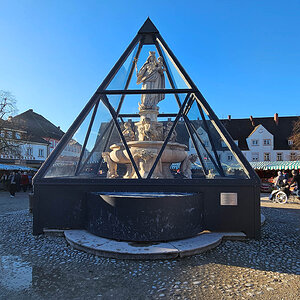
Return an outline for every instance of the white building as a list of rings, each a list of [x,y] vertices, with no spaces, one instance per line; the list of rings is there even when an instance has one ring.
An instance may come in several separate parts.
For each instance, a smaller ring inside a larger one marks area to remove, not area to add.
[[[252,116],[248,119],[231,119],[230,115],[227,119],[221,121],[233,139],[249,162],[262,162],[291,161],[300,160],[300,149],[294,149],[292,140],[290,138],[292,134],[294,123],[298,120],[298,116],[286,117],[279,117],[275,113],[274,118],[270,117],[262,118],[253,118]],[[205,129],[204,123],[198,120],[194,123],[197,128],[197,132],[202,141],[203,146],[198,142],[200,151],[204,160],[211,167],[208,151],[213,158],[216,158],[211,144],[211,140],[214,144],[215,152],[218,156],[216,160],[219,159],[222,164],[233,166],[237,164],[233,155],[225,143],[209,123],[211,139]],[[191,137],[189,140],[189,153],[196,153]]]
[[[31,108],[23,113],[13,117],[11,117],[7,120],[1,120],[1,125],[0,134],[4,141],[12,145],[4,150],[0,151],[0,163],[5,164],[16,164],[38,168],[43,163],[50,153],[56,146],[64,133],[60,128],[56,126],[42,116],[36,113]],[[62,154],[66,159],[75,160],[79,158],[82,146],[78,142],[71,140]]]

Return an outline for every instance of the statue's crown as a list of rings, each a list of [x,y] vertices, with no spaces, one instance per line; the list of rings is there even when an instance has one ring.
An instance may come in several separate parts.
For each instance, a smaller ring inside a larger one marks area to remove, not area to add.
[[[156,52],[155,54],[155,51],[149,51],[149,56],[155,56]]]

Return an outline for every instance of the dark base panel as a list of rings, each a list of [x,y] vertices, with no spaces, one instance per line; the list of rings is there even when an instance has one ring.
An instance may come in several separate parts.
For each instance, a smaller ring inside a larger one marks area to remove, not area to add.
[[[178,220],[180,217],[179,210],[183,208],[181,201],[176,201],[176,205],[168,202],[161,203],[156,198],[150,206],[145,206],[147,222],[143,223],[143,219],[136,219],[136,232],[137,240],[145,240],[141,235],[146,234],[150,240],[154,240],[153,235],[155,231],[158,236],[159,227],[165,228],[167,223],[166,218],[170,218],[177,231],[178,239],[182,236],[188,236],[189,229],[192,235],[197,233],[198,229],[204,230],[230,232],[244,232],[248,238],[260,238],[260,201],[259,184],[250,180],[223,179],[205,180],[153,180],[149,181],[143,180],[119,180],[59,179],[48,180],[36,182],[34,186],[33,231],[35,235],[43,233],[43,229],[82,229],[87,228],[92,232],[96,233],[100,231],[108,237],[113,232],[114,238],[131,240],[134,235],[132,228],[125,233],[131,214],[142,215],[143,209],[134,202],[128,203],[122,208],[123,202],[119,201],[113,214],[114,222],[121,222],[123,230],[115,229],[95,225],[88,221],[89,217],[96,225],[100,219],[100,209],[105,203],[86,196],[90,193],[115,192],[137,192],[194,193],[200,195],[197,204],[193,203],[197,210],[202,212],[197,221],[196,214],[187,216],[187,220]],[[237,193],[237,205],[221,205],[220,193]],[[150,234],[139,231],[140,227],[145,229],[151,227],[152,233]],[[168,234],[162,235],[157,239],[162,240],[169,240]],[[107,211],[102,217],[108,219],[108,211],[113,208],[109,205]],[[160,216],[158,223],[154,222],[156,214]],[[190,228],[184,222],[191,222]],[[160,206],[163,212],[157,212]],[[182,221],[183,227],[179,226]],[[181,212],[181,217],[185,214]]]

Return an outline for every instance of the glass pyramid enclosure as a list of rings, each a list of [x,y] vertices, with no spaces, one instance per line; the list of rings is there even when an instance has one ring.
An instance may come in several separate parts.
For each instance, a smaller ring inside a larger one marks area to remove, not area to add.
[[[55,187],[57,197],[59,188],[64,189],[60,206],[65,210],[65,203],[69,203],[69,213],[74,214],[71,203],[67,199],[65,186],[72,186],[80,191],[82,203],[83,195],[88,191],[138,191],[149,192],[154,190],[158,192],[175,191],[186,191],[187,187],[198,193],[209,194],[208,187],[221,186],[223,192],[237,193],[238,186],[251,188],[252,201],[255,205],[255,217],[257,222],[259,211],[257,200],[259,179],[250,165],[198,89],[149,18],[148,18],[132,41],[56,147],[42,166],[34,179],[36,196],[41,204],[45,187]],[[41,212],[36,209],[36,232],[41,233],[40,217]],[[257,236],[258,228],[252,230],[250,235]],[[215,202],[220,206],[220,191]],[[63,221],[59,226],[64,227]],[[53,225],[42,224],[49,227]],[[210,197],[214,197],[212,192]]]
[[[149,18],[106,78],[38,173],[37,178],[70,177],[97,177],[113,179],[118,178],[145,179],[168,178],[208,178],[212,179],[217,177],[250,178],[255,175],[252,169],[197,88],[160,35]]]

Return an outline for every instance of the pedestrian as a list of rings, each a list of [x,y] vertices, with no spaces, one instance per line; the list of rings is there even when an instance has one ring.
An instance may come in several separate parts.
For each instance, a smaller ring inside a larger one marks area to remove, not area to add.
[[[31,190],[32,190],[32,178],[33,176],[31,170],[28,174],[28,189]]]
[[[288,180],[289,179],[289,175],[286,169],[285,171],[284,169],[283,174],[284,179]]]
[[[15,172],[12,172],[9,176],[9,187],[10,197],[13,197],[11,198],[15,197],[16,187],[16,176]]]
[[[274,186],[278,188],[280,188],[283,184],[284,177],[283,176],[281,171],[278,171],[278,175],[275,179]]]
[[[292,185],[297,187],[296,188],[296,189],[300,189],[300,176],[296,170],[293,170],[292,173],[293,176],[291,181],[290,183],[291,187]]]
[[[29,180],[28,176],[26,172],[24,172],[23,174],[22,172],[21,179],[21,186],[24,192],[26,192],[29,184]]]
[[[7,174],[6,172],[2,175],[1,180],[1,181],[3,185],[3,189],[6,191],[8,190],[9,180],[9,174]]]
[[[17,192],[20,192],[21,190],[21,172],[19,171],[15,173],[16,189]]]

